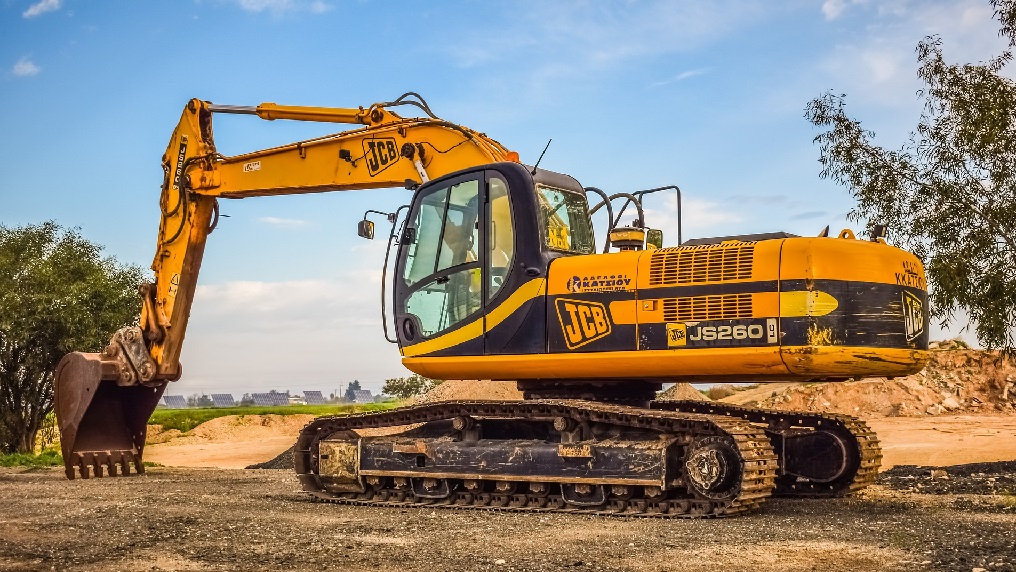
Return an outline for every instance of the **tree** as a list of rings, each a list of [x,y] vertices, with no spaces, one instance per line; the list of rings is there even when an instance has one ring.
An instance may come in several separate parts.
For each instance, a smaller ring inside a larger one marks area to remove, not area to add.
[[[344,396],[347,401],[355,401],[355,391],[362,389],[358,380],[353,380],[349,385],[345,391]]]
[[[101,257],[101,247],[86,240],[75,230],[64,230],[53,221],[40,224],[11,228],[0,225],[0,452],[32,452],[40,425],[53,407],[53,374],[58,361],[69,351],[100,351],[118,328],[137,321],[139,310],[137,289],[143,275],[138,266],[120,264],[115,259]]]
[[[443,382],[443,380],[436,380],[424,377],[418,374],[407,377],[390,379],[386,380],[382,389],[382,393],[404,399],[427,392]]]
[[[870,230],[876,224],[888,224],[904,247],[918,255],[925,263],[933,314],[947,325],[959,309],[967,309],[981,345],[1013,353],[1016,322],[1016,83],[1000,73],[1013,56],[1010,49],[983,64],[947,64],[939,37],[929,36],[917,45],[918,75],[926,86],[917,93],[924,107],[916,129],[900,150],[889,150],[873,143],[874,135],[845,113],[845,95],[823,94],[806,106],[806,119],[827,130],[814,138],[820,149],[821,176],[847,186],[857,202],[850,218],[865,221]],[[1016,46],[1016,0],[991,0],[1001,27],[1000,34],[1009,38],[1009,48]]]

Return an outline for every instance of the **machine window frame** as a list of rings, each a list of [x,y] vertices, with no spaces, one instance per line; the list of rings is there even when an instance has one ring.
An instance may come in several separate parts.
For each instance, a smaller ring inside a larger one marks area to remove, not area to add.
[[[396,270],[401,281],[403,294],[396,302],[396,314],[413,315],[421,328],[418,339],[412,343],[437,337],[482,315],[484,305],[482,282],[475,306],[470,303],[470,311],[453,322],[429,333],[423,332],[424,318],[409,310],[409,303],[415,294],[436,284],[447,284],[455,274],[476,272],[482,281],[483,261],[479,255],[486,246],[485,233],[478,231],[486,208],[482,208],[486,194],[486,181],[482,171],[454,178],[416,198],[407,216],[407,227],[417,228],[415,242],[402,244],[400,248],[414,248],[423,237],[416,225],[411,224],[422,209],[423,202],[433,193],[445,193],[442,212],[441,227],[437,237],[438,247],[432,252],[434,272],[412,280],[407,275],[412,263],[408,254],[401,258],[400,265]],[[454,187],[471,182],[476,182],[476,218],[473,222],[475,239],[472,247],[477,253],[474,260],[453,264],[443,268],[439,268],[445,241],[448,219],[448,213],[451,207],[450,195]],[[443,304],[439,312],[443,315],[452,310]]]
[[[574,191],[559,187],[537,183],[536,188],[539,230],[543,245],[551,251],[574,255],[594,254],[596,250],[592,221],[588,214],[589,208],[585,195]],[[569,243],[567,247],[562,247],[558,244],[553,244],[548,214],[558,212],[561,208],[565,208],[568,215],[568,220],[565,224],[568,231]],[[547,190],[561,194],[564,199],[556,205],[549,204],[549,198],[543,193]],[[583,244],[584,248],[578,248],[575,241],[572,237],[579,236],[586,235],[587,242]],[[580,202],[584,209],[569,209],[569,205],[578,205]],[[584,216],[571,217],[578,213]],[[581,232],[573,232],[578,228]]]

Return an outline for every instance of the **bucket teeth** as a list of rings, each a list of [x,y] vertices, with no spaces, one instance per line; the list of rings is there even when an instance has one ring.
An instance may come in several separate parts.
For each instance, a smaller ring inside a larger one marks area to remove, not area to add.
[[[70,479],[74,479],[77,475],[86,480],[94,476],[100,478],[104,476],[114,477],[119,476],[129,476],[133,467],[136,474],[144,474],[144,466],[136,452],[128,450],[111,451],[75,452],[72,459],[68,459],[66,465],[66,476]]]

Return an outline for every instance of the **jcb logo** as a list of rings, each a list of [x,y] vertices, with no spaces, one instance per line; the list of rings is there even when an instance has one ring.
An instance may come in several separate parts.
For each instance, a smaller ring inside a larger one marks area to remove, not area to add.
[[[666,329],[667,333],[668,347],[682,347],[687,345],[687,328],[685,324],[681,323],[666,323]]]
[[[924,333],[924,327],[925,319],[922,299],[907,291],[904,291],[902,301],[906,338],[908,342],[913,341]]]
[[[376,138],[363,141],[363,150],[370,176],[375,176],[389,167],[398,161],[400,157],[397,145],[394,138]]]
[[[557,312],[566,344],[568,349],[574,349],[609,335],[611,331],[611,324],[606,307],[601,303],[562,299],[557,299],[556,304]]]

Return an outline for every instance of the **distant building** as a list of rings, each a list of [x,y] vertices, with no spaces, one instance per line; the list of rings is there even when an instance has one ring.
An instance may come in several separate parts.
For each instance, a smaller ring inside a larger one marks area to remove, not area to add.
[[[370,390],[353,390],[354,398],[354,403],[361,404],[372,403],[374,402],[374,398]]]

